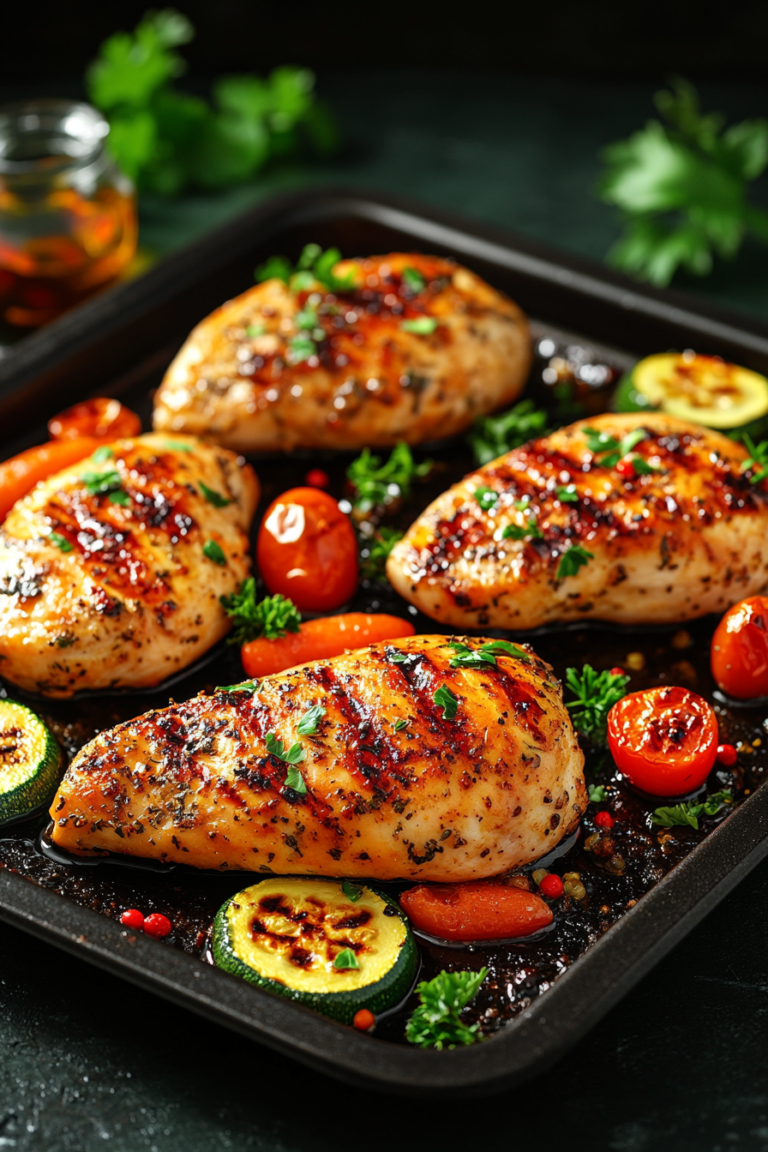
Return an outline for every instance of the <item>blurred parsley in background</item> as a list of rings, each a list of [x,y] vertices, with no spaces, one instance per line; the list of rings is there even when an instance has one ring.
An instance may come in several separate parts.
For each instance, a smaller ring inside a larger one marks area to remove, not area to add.
[[[651,120],[630,138],[607,147],[602,154],[607,166],[597,189],[602,201],[620,208],[626,221],[623,235],[608,254],[608,260],[622,270],[661,287],[668,284],[679,267],[701,276],[711,272],[714,253],[725,259],[735,256],[747,232],[768,241],[768,213],[746,202],[747,185],[764,171],[768,162],[768,121],[754,118],[724,129],[724,117],[717,113],[701,115],[697,91],[688,81],[677,77],[671,84],[672,91],[659,91],[655,97],[656,106],[666,123]]]
[[[253,75],[221,77],[213,86],[213,106],[203,99],[175,90],[172,81],[186,71],[186,63],[175,49],[193,39],[194,29],[186,16],[171,9],[147,13],[132,34],[118,32],[102,44],[98,58],[89,67],[86,78],[90,99],[106,116],[110,125],[108,148],[121,168],[143,189],[173,197],[191,186],[209,189],[219,188],[249,179],[272,158],[306,152],[330,155],[338,145],[338,133],[330,110],[314,97],[315,75],[305,68],[277,67],[266,79]]]

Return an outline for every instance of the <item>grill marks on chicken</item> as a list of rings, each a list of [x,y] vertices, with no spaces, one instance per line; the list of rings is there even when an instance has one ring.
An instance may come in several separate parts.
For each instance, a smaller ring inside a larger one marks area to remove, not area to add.
[[[153,685],[191,663],[229,630],[218,597],[236,590],[250,569],[247,532],[259,493],[253,470],[242,466],[232,454],[184,437],[170,443],[165,437],[152,435],[113,443],[110,456],[86,460],[45,481],[13,508],[0,531],[0,671],[3,677],[29,691],[64,697],[79,689]],[[209,540],[220,546],[226,562],[218,566],[202,550]],[[218,509],[205,498],[201,483],[231,503]]]
[[[56,844],[76,853],[113,851],[206,867],[361,877],[465,880],[494,875],[542,856],[572,830],[586,806],[582,756],[562,700],[561,687],[549,667],[530,652],[527,662],[499,653],[495,667],[451,668],[455,650],[444,637],[417,636],[391,644],[380,644],[264,679],[257,693],[224,691],[144,716],[101,734],[82,750],[69,769],[51,809]],[[299,743],[301,783],[267,746],[269,734],[282,742],[283,755]],[[313,734],[301,735],[297,725],[308,709],[319,703],[326,709]],[[458,701],[453,721],[433,698],[441,685],[451,689]],[[463,641],[475,649],[485,642],[474,639]]]
[[[156,429],[212,435],[219,443],[244,451],[318,447],[344,449],[393,446],[399,439],[412,443],[458,434],[476,417],[513,400],[523,387],[531,362],[527,321],[517,306],[471,272],[451,262],[417,254],[394,253],[388,256],[342,262],[336,269],[340,278],[352,274],[356,286],[345,292],[329,292],[320,285],[294,293],[280,280],[268,280],[221,307],[196,327],[170,367],[156,398],[154,420]],[[427,326],[422,332],[407,329],[414,320]]]
[[[431,504],[393,551],[386,570],[394,588],[428,615],[456,627],[532,628],[546,623],[591,617],[625,623],[677,622],[720,610],[768,587],[768,489],[743,470],[747,449],[721,435],[668,416],[642,415],[604,415],[569,426],[511,452],[465,478]],[[607,450],[593,451],[590,430],[605,433],[619,441],[634,429],[645,435],[622,457],[619,471]],[[573,575],[558,574],[562,558],[574,544],[593,554]],[[484,512],[473,493],[482,486],[494,490],[498,499]],[[633,457],[654,470],[638,473],[629,465]]]

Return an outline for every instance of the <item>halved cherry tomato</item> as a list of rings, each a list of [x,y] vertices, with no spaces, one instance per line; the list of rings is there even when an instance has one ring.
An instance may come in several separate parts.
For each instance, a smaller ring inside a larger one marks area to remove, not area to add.
[[[90,435],[102,439],[115,439],[138,436],[141,431],[141,421],[137,414],[125,407],[116,399],[97,397],[79,403],[53,417],[48,424],[49,434],[53,440],[72,439]]]
[[[499,883],[479,882],[467,882],[448,885],[419,885],[402,893],[400,903],[416,929],[439,939],[461,941],[504,939],[528,936],[553,922],[553,913],[544,900],[537,894]]]
[[[722,691],[733,698],[748,699],[768,694],[768,596],[754,596],[740,602],[726,612],[715,630],[711,648],[711,666],[713,677]]]
[[[701,697],[681,687],[672,686],[655,688],[627,695],[612,707],[608,717],[608,744],[616,765],[631,784],[649,794],[666,797],[683,795],[692,792],[705,782],[715,762],[718,744],[718,723],[712,707]]]
[[[337,608],[351,598],[357,588],[358,570],[358,548],[355,532],[349,519],[339,508],[337,501],[319,489],[305,487],[292,489],[276,499],[268,508],[261,525],[257,541],[257,564],[269,593],[280,593],[290,598],[300,610],[324,610]]]
[[[312,660],[326,659],[341,654],[348,649],[360,648],[379,641],[402,638],[414,634],[415,629],[409,621],[386,614],[347,613],[307,621],[301,624],[297,633],[288,633],[281,638],[270,640],[262,637],[245,644],[241,651],[243,666],[248,676],[258,678],[282,671]]]
[[[89,437],[52,441],[29,449],[12,458],[0,463],[0,521],[4,520],[15,503],[32,490],[37,483],[91,455],[104,442],[100,439]]]

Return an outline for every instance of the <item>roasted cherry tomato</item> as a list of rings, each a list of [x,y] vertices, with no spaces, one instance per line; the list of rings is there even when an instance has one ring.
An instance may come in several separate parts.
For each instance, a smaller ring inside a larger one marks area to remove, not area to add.
[[[553,920],[553,912],[538,894],[496,882],[466,882],[454,884],[419,885],[403,892],[400,898],[401,905],[416,929],[436,938],[455,941],[486,940],[525,937],[549,925]]]
[[[627,695],[614,705],[608,716],[608,744],[616,765],[630,783],[645,792],[657,796],[679,796],[692,792],[705,782],[715,762],[718,744],[718,723],[712,707],[701,697],[681,687],[670,686],[655,688]]]
[[[713,677],[722,691],[731,697],[745,699],[768,695],[768,596],[754,596],[742,601],[727,611],[714,632],[711,649],[711,666]]]
[[[337,608],[351,598],[357,588],[358,570],[358,549],[355,531],[349,519],[339,508],[337,501],[320,489],[306,487],[289,490],[269,505],[260,528],[257,543],[257,564],[269,593],[280,593],[290,598],[300,610],[325,610]]]
[[[141,431],[141,420],[132,410],[125,407],[116,399],[97,397],[79,403],[52,418],[48,424],[49,434],[53,440],[72,439],[89,436],[105,439],[115,439],[138,436]]]

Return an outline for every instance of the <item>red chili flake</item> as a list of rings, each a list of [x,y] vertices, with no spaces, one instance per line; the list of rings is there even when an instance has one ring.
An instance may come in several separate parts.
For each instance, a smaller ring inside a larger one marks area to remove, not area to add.
[[[619,666],[616,666],[610,669],[610,673],[613,675],[625,675],[625,672],[623,668]]]
[[[635,477],[635,470],[634,465],[630,459],[621,459],[615,466],[615,471],[629,480]]]
[[[542,894],[550,898],[558,898],[563,895],[564,887],[562,879],[558,876],[554,874],[547,874],[541,881],[539,889]]]
[[[355,1028],[361,1031],[369,1031],[374,1027],[376,1020],[375,1016],[369,1009],[361,1009],[355,1015],[353,1019],[353,1024]]]
[[[730,768],[736,764],[738,755],[736,747],[730,744],[720,744],[717,749],[717,759],[719,763],[725,767]]]
[[[145,922],[143,914],[138,909],[130,909],[123,912],[120,919],[122,924],[130,928],[137,930],[143,929]]]
[[[306,484],[311,487],[322,489],[327,489],[330,485],[330,479],[326,472],[320,469],[311,469],[306,475]]]
[[[153,913],[144,920],[144,930],[146,934],[158,938],[166,937],[171,931],[172,927],[170,920],[162,914],[158,913]]]
[[[608,830],[614,826],[615,820],[613,816],[608,811],[599,811],[594,818],[594,823],[599,827]]]

